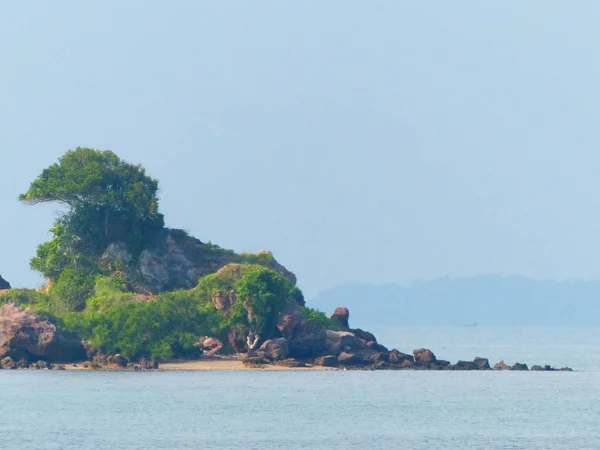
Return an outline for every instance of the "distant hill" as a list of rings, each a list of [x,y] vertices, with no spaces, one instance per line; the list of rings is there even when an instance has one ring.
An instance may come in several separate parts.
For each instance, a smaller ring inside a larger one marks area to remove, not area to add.
[[[320,293],[308,303],[312,306],[329,313],[337,306],[349,307],[351,325],[365,327],[389,325],[444,326],[502,325],[557,325],[590,326],[600,325],[600,281],[540,281],[517,276],[484,275],[464,278],[441,278],[425,282],[416,282],[409,285],[388,284],[384,285],[359,284],[338,286]]]

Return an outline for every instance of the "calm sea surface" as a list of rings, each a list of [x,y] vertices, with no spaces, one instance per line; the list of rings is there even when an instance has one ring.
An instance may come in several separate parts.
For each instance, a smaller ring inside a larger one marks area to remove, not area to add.
[[[520,362],[571,366],[578,371],[569,373],[476,372],[363,372],[341,371],[315,372],[106,372],[0,371],[0,448],[5,449],[322,449],[453,449],[600,449],[600,329],[544,328],[475,328],[402,328],[374,330],[382,343],[407,351],[420,346],[430,347],[438,357],[454,361],[479,356],[489,357],[492,364],[503,358],[508,363]]]

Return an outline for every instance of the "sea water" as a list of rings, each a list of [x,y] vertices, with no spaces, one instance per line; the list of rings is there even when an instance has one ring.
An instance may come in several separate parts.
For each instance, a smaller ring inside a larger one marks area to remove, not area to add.
[[[146,372],[33,371],[0,371],[0,449],[308,449],[600,449],[600,329],[524,328],[390,328],[375,330],[383,343],[405,351],[420,346],[430,347],[441,358],[453,360],[489,356],[492,363],[503,358],[507,363],[521,362],[573,366],[575,372],[452,372],[402,371],[363,372],[353,371],[298,372],[225,371],[203,372],[166,371]]]

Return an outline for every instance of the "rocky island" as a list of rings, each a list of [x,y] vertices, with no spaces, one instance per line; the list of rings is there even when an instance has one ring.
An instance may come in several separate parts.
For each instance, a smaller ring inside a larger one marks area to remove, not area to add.
[[[0,368],[60,369],[74,366],[95,369],[110,368],[140,370],[155,369],[174,361],[236,361],[248,368],[332,368],[382,370],[491,370],[489,360],[482,358],[454,363],[437,359],[430,349],[416,349],[410,354],[384,347],[371,332],[350,327],[350,312],[344,307],[337,308],[330,316],[307,306],[294,274],[277,261],[270,252],[238,253],[194,238],[184,231],[165,227],[163,215],[158,212],[158,182],[147,175],[142,166],[129,164],[110,151],[79,148],[66,152],[59,161],[43,171],[19,199],[25,203],[59,202],[67,208],[51,229],[53,239],[39,246],[30,266],[44,275],[48,283],[41,289],[13,289],[0,275]],[[493,370],[556,370],[549,366],[506,365],[502,360]]]

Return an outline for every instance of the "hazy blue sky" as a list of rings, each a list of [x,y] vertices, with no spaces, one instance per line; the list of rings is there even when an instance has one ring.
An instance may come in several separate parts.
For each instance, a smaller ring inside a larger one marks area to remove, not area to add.
[[[28,268],[28,261],[52,224],[54,207],[24,207],[15,199],[42,170],[70,148],[85,146],[112,150],[130,162],[141,162],[161,184],[161,207],[169,226],[185,228],[201,239],[240,251],[272,250],[277,258],[298,275],[300,285],[309,296],[333,285],[348,282],[405,282],[415,279],[483,273],[517,274],[539,278],[600,278],[600,26],[600,1],[459,2],[373,1],[115,1],[63,1],[9,2],[3,5],[0,20],[1,175],[0,182],[0,273],[15,285],[39,286],[40,278]]]

